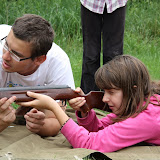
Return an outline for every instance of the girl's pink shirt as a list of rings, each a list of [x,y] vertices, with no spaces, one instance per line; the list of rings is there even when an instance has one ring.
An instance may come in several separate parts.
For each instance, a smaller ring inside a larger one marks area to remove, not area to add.
[[[112,113],[109,114],[105,117],[101,119],[97,118],[95,113],[92,109],[89,113],[88,116],[84,118],[79,118],[77,115],[77,118],[79,125],[77,124],[71,119],[65,124],[61,131],[62,133],[67,139],[74,148],[83,148],[95,150],[102,152],[111,152],[116,151],[121,149],[144,141],[145,142],[150,143],[156,145],[160,145],[160,106],[152,105],[154,104],[149,104],[146,110],[142,111],[139,115],[133,118],[129,118],[121,122],[113,123],[111,119],[112,118],[116,117],[116,115]],[[157,101],[155,97],[151,97],[150,101],[153,103],[157,103]],[[160,101],[160,96],[156,95],[158,98]]]

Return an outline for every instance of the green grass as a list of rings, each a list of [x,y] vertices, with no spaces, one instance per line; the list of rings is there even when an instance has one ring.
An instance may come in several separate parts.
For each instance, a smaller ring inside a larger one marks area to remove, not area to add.
[[[126,26],[125,33],[124,46],[124,50],[125,54],[130,54],[140,59],[147,67],[150,73],[152,79],[160,79],[160,64],[159,66],[160,59],[159,54],[160,56],[160,23],[159,18],[160,20],[160,14],[158,11],[160,8],[159,1],[157,0],[152,1],[150,0],[143,0],[138,3],[134,0],[131,6],[131,3],[128,7],[126,18]]]
[[[81,74],[82,58],[83,52],[81,27],[80,8],[80,0],[38,0],[1,0],[0,3],[1,8],[0,11],[0,23],[3,23],[12,25],[15,19],[21,16],[26,13],[30,13],[37,14],[43,17],[49,21],[54,29],[56,34],[55,41],[69,56],[73,71],[76,87],[80,86]],[[124,54],[129,54],[134,56],[140,59],[147,67],[150,73],[152,79],[160,79],[160,57],[159,59],[160,53],[160,14],[159,10],[160,10],[159,0],[129,0],[127,5],[126,20],[124,42]]]
[[[19,105],[14,102],[11,104],[14,109],[18,109]]]

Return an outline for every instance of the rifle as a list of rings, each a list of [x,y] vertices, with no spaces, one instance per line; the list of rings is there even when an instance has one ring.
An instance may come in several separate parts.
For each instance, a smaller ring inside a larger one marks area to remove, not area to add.
[[[86,103],[82,107],[82,111],[85,113],[92,109],[93,108],[95,108],[103,110],[107,110],[106,107],[105,103],[102,100],[104,93],[105,92],[99,91],[92,91],[85,95],[82,95],[76,92],[72,89],[66,85],[56,85],[54,86],[41,86],[23,87],[14,87],[0,88],[0,98],[6,97],[9,98],[14,95],[15,96],[17,97],[16,102],[25,102],[33,100],[34,99],[26,95],[27,91],[31,91],[33,92],[42,94],[47,95],[51,97],[55,100],[69,100],[73,98],[80,97],[85,97],[86,101]]]

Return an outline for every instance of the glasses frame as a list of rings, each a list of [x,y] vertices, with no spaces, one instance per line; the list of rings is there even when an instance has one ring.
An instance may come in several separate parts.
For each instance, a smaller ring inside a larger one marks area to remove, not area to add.
[[[14,53],[10,50],[9,49],[9,48],[6,44],[5,42],[3,45],[2,41],[5,40],[6,43],[6,40],[7,36],[3,37],[5,38],[0,39],[0,43],[3,47],[4,50],[9,52],[11,56],[15,61],[19,62],[32,58],[32,56],[25,58],[21,58],[19,57]]]

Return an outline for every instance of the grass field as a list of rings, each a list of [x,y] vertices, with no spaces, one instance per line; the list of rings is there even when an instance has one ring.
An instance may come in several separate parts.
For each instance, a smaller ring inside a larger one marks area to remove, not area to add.
[[[82,56],[83,52],[82,43],[81,27],[80,10],[80,4],[79,0],[23,0],[1,0],[0,3],[1,8],[0,11],[0,24],[8,24],[12,25],[16,18],[21,16],[26,13],[38,14],[48,20],[52,25],[54,29],[56,34],[55,41],[68,55],[70,59],[73,71],[76,87],[80,85],[81,74]],[[160,59],[159,54],[160,56],[160,15],[159,11],[160,9],[159,0],[129,0],[127,5],[126,22],[125,28],[124,47],[124,54],[129,54],[134,56],[138,58],[144,62],[149,70],[152,79],[160,79],[160,64],[159,66]]]

